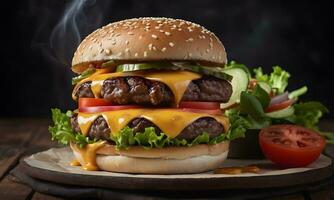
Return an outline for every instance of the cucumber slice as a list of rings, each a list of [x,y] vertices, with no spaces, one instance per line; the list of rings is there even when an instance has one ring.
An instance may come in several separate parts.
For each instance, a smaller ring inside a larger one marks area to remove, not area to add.
[[[224,69],[223,72],[230,75],[234,77],[233,78],[231,82],[232,87],[233,91],[232,96],[231,94],[230,100],[226,103],[221,104],[221,107],[222,109],[227,108],[231,106],[236,103],[239,103],[240,101],[240,96],[242,91],[246,91],[249,83],[249,77],[248,73],[244,70],[240,68],[230,68],[228,69]]]
[[[271,92],[271,87],[268,83],[261,81],[257,82],[257,84],[259,84],[261,88],[265,90],[268,94]]]
[[[291,106],[288,107],[281,110],[275,111],[274,112],[266,113],[266,117],[267,116],[271,118],[284,118],[290,116],[294,114],[294,108]]]

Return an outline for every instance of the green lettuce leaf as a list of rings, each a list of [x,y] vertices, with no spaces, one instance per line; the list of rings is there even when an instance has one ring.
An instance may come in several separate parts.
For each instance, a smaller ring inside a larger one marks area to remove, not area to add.
[[[60,109],[54,108],[56,109],[51,109],[52,113],[53,126],[49,126],[49,129],[48,129],[51,134],[52,138],[52,140],[56,140],[60,143],[66,145],[67,145],[71,142],[75,143],[81,147],[83,147],[88,144],[96,142],[98,140],[92,140],[80,134],[73,131],[71,126],[71,122],[70,119],[73,113],[72,111],[67,111],[66,113],[62,113]]]
[[[308,102],[302,103],[297,103],[293,105],[295,111],[293,116],[289,118],[288,119],[292,122],[303,126],[309,128],[316,130],[318,130],[317,124],[319,123],[319,120],[323,115],[324,114],[329,112],[327,108],[321,103],[319,102],[312,101]]]
[[[228,140],[233,140],[239,138],[245,137],[245,134],[248,128],[249,130],[252,126],[248,119],[242,116],[241,115],[239,110],[234,108],[235,109],[230,109],[225,111],[225,115],[229,118],[230,122],[230,127],[226,136]]]
[[[220,135],[210,139],[209,134],[205,132],[197,137],[192,141],[188,141],[184,139],[173,138],[169,138],[166,134],[162,133],[158,134],[155,132],[155,128],[151,127],[147,127],[143,133],[134,133],[132,129],[128,127],[124,127],[118,134],[116,134],[110,137],[116,144],[116,148],[128,148],[132,146],[141,146],[148,149],[153,148],[159,148],[171,146],[193,146],[199,144],[215,144],[227,140],[226,134],[220,134]]]
[[[255,79],[258,81],[262,81],[267,82],[276,93],[279,94],[283,93],[288,85],[288,79],[290,78],[290,74],[279,66],[275,66],[273,67],[273,71],[270,75],[264,74],[262,68],[260,67],[253,70],[255,74]]]

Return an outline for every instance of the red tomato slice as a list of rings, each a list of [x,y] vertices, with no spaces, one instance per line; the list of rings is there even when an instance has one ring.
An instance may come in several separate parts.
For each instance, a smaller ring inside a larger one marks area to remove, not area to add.
[[[259,143],[261,147],[262,151],[267,158],[278,165],[282,167],[301,167],[306,166],[314,161],[318,158],[325,146],[325,139],[315,131],[300,126],[294,125],[274,125],[269,127],[268,127],[261,130],[259,136]]]
[[[100,106],[108,106],[112,105],[111,103],[104,100],[105,99],[89,98],[79,98],[79,108],[89,107]]]
[[[198,109],[209,110],[213,110],[220,109],[220,103],[216,102],[202,102],[186,101],[181,101],[179,104],[179,108],[187,108]]]
[[[104,112],[108,111],[112,111],[128,109],[137,108],[141,108],[141,106],[133,105],[117,105],[113,106],[101,106],[85,107],[79,108],[79,112],[90,113]]]
[[[181,110],[187,112],[202,113],[213,115],[221,115],[222,113],[223,112],[219,109],[211,110],[197,109],[185,108],[181,108]]]
[[[290,99],[289,100],[283,101],[283,102],[272,105],[265,109],[265,112],[271,112],[283,109],[293,104],[294,100]]]

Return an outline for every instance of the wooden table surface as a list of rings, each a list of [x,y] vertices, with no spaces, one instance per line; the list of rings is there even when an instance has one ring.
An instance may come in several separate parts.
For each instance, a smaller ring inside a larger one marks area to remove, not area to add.
[[[36,200],[47,199],[62,199],[62,198],[36,192],[28,186],[18,182],[17,179],[9,174],[10,170],[15,168],[18,164],[19,160],[30,154],[48,149],[48,148],[57,146],[57,143],[50,140],[50,135],[47,130],[49,124],[49,120],[39,119],[2,119],[0,122],[0,199],[13,199],[17,200],[30,199]],[[300,194],[297,194],[274,198],[270,199],[302,200],[303,199],[307,200],[312,199],[334,199],[334,183],[333,185],[329,185],[319,191],[309,192],[304,192]],[[334,120],[326,120],[321,122],[321,127],[326,130],[334,130]],[[334,145],[327,145],[326,153],[334,158]]]

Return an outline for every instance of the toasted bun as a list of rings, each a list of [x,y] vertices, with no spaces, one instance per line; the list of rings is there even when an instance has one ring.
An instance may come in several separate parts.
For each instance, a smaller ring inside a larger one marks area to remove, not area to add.
[[[97,165],[101,170],[115,172],[135,173],[156,174],[169,174],[192,173],[204,172],[218,168],[226,158],[228,153],[229,142],[223,142],[215,145],[207,145],[203,144],[190,147],[169,147],[158,149],[145,149],[141,147],[135,147],[125,150],[117,151],[114,146],[108,145],[100,149],[97,153],[98,154],[96,160]],[[84,163],[80,153],[73,151],[76,158],[80,163]]]
[[[92,63],[96,63],[108,60],[127,61],[159,61],[163,60],[180,61],[196,61],[209,63],[219,65],[224,65],[227,61],[225,49],[223,45],[216,35],[198,24],[179,19],[161,18],[135,18],[109,24],[95,31],[86,37],[79,46],[74,55],[72,62],[72,71],[80,73],[88,67]]]

